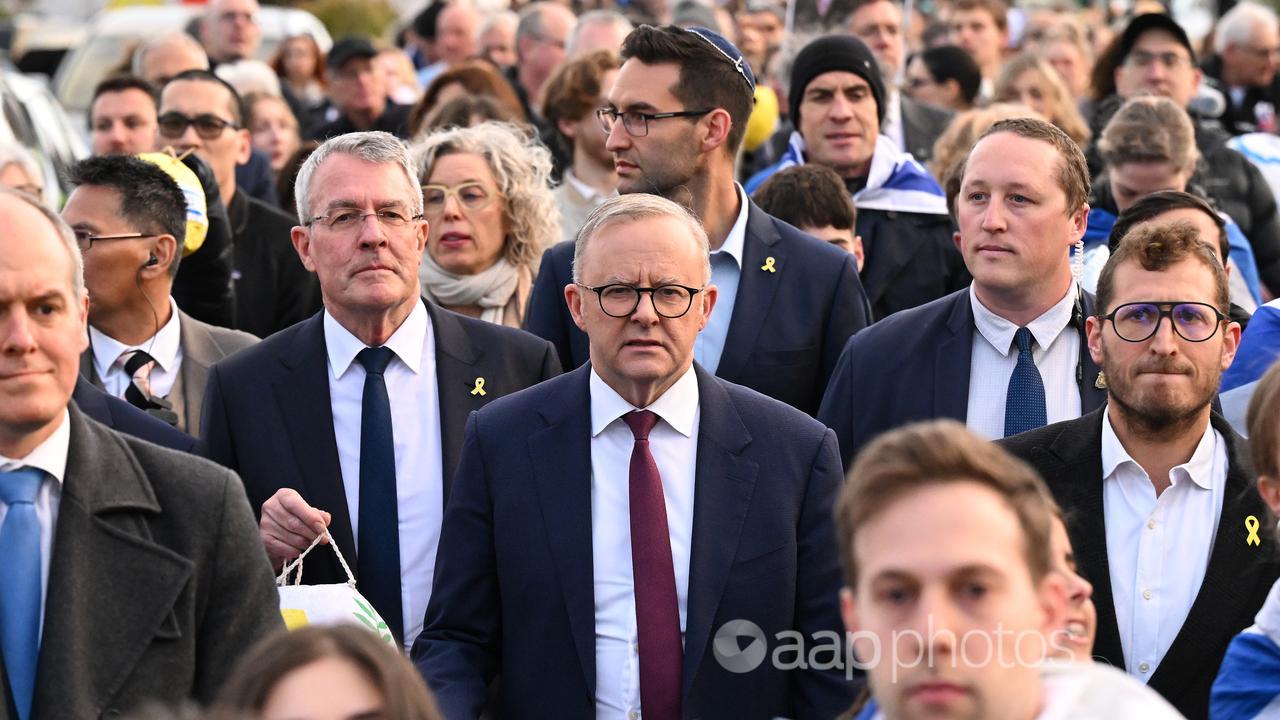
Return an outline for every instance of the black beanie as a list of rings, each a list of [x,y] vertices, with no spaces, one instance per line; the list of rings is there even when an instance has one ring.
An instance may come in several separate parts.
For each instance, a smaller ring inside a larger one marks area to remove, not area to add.
[[[789,96],[790,119],[794,127],[799,128],[799,109],[805,89],[812,80],[823,73],[834,71],[850,72],[864,79],[870,87],[877,106],[878,119],[882,122],[885,114],[884,100],[885,88],[876,61],[869,48],[858,38],[846,35],[830,35],[815,39],[804,47],[795,58],[792,69]]]

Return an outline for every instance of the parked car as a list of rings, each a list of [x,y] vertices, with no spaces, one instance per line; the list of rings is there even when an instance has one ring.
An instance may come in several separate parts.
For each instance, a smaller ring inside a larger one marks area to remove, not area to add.
[[[79,130],[64,112],[45,81],[35,76],[26,76],[9,67],[0,68],[0,143],[18,143],[32,152],[41,168],[46,203],[58,209],[71,189],[65,182],[66,171],[77,161],[87,156],[88,150]]]

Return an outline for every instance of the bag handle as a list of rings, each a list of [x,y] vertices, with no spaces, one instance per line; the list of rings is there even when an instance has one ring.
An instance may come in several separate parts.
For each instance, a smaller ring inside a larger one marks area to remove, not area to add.
[[[323,539],[327,539],[347,577],[346,585],[355,591],[356,581],[352,572],[344,557],[336,545],[326,527],[322,533],[315,538],[309,547],[290,563],[285,566],[276,580],[277,586],[287,586],[289,582],[289,576],[296,567],[297,572],[293,585],[297,586],[301,584],[303,568],[303,560]]]

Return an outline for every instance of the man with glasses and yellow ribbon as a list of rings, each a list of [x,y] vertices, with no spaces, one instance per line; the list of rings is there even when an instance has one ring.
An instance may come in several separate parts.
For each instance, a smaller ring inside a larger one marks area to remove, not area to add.
[[[1080,418],[1043,427],[1000,441],[1041,473],[1065,512],[1080,573],[1093,584],[1099,622],[1094,655],[1153,687],[1188,717],[1206,717],[1211,684],[1231,637],[1251,623],[1280,571],[1271,534],[1256,535],[1258,519],[1267,513],[1256,491],[1244,441],[1212,407],[1222,372],[1233,362],[1241,329],[1227,317],[1228,291],[1224,267],[1189,222],[1140,225],[1125,236],[1101,273],[1095,311],[1086,321],[1089,352],[1105,373],[1108,405]]]

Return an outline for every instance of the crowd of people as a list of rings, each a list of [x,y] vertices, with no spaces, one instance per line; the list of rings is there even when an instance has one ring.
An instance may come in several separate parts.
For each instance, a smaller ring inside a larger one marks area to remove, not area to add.
[[[148,37],[95,89],[88,119],[93,154],[68,169],[62,198],[22,147],[0,146],[0,424],[0,720],[83,718],[739,718],[1264,718],[1280,711],[1280,142],[1280,22],[1270,6],[1240,0],[1198,39],[1156,2],[1117,18],[1070,4],[1007,5],[1003,0],[793,2],[560,4],[435,0],[390,38],[339,37],[326,52],[311,36],[288,37],[263,61],[257,0],[210,0],[192,31]],[[330,624],[287,585],[295,569],[302,583],[358,603],[350,621]]]

